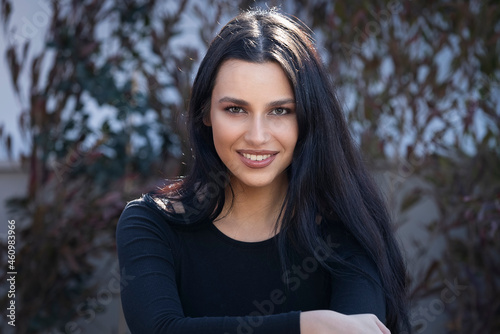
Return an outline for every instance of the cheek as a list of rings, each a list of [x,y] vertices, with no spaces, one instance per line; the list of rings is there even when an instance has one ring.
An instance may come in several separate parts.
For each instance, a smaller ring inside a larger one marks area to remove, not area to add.
[[[225,151],[230,150],[233,145],[238,137],[237,129],[233,126],[229,125],[225,122],[221,122],[216,118],[212,118],[211,122],[212,126],[212,131],[214,144],[217,151],[219,155],[223,154]]]
[[[215,149],[220,159],[226,167],[232,173],[236,173],[238,166],[237,154],[232,150],[234,149],[239,137],[239,133],[234,128],[225,124],[214,124],[212,121],[212,126],[213,138]]]
[[[285,124],[281,124],[277,133],[283,146],[288,150],[293,150],[295,146],[298,139],[298,125],[296,121],[290,121]]]

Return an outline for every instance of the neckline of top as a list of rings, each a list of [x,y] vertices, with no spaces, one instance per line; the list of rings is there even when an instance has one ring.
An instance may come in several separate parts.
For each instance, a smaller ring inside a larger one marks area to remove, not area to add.
[[[227,235],[217,228],[212,221],[209,225],[213,233],[225,242],[230,244],[234,246],[245,248],[258,248],[270,245],[274,243],[277,239],[279,233],[267,239],[258,241],[243,241],[232,238]]]

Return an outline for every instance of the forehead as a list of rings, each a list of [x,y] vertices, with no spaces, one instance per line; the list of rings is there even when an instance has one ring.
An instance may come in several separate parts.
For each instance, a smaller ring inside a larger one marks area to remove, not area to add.
[[[244,96],[266,98],[267,96],[272,97],[279,95],[283,97],[294,97],[293,90],[286,74],[278,63],[269,61],[261,63],[250,62],[241,60],[231,59],[223,62],[218,71],[212,95],[236,95],[240,97]]]

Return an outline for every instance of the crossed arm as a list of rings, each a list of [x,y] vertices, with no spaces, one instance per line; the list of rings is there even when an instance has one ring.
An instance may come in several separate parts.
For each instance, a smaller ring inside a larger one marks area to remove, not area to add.
[[[330,310],[322,310],[301,312],[297,311],[271,315],[232,317],[227,316],[215,317],[185,317],[178,293],[173,255],[169,242],[168,229],[164,228],[165,221],[158,213],[144,205],[132,204],[122,213],[117,230],[117,247],[121,272],[126,274],[127,279],[122,281],[121,299],[126,320],[132,333],[146,334],[150,333],[215,334],[269,334],[273,333],[310,334],[390,333],[379,318],[383,320],[385,316],[384,298],[379,287],[372,282],[359,276],[355,279],[348,275],[342,280],[337,280],[332,292]],[[255,326],[245,326],[241,324],[254,324]],[[361,257],[358,261],[368,261]],[[370,265],[368,262],[360,265]]]

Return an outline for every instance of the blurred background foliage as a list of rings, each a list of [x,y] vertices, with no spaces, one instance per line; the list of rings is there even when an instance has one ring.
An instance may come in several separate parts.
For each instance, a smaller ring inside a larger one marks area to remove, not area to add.
[[[380,172],[390,197],[396,197],[395,212],[408,212],[420,202],[432,200],[438,217],[424,226],[433,240],[439,240],[443,251],[417,271],[410,261],[412,303],[439,296],[449,281],[463,282],[468,290],[446,307],[448,333],[500,333],[500,241],[498,227],[500,220],[500,69],[500,4],[494,0],[363,1],[297,0],[281,1],[217,0],[137,1],[127,0],[45,1],[52,11],[46,31],[43,50],[32,50],[32,40],[16,31],[17,22],[10,21],[14,1],[0,0],[2,27],[10,42],[3,54],[11,70],[1,78],[10,81],[21,103],[19,129],[29,138],[30,152],[19,159],[29,172],[29,184],[25,197],[11,199],[7,205],[19,218],[17,269],[18,333],[34,333],[56,329],[65,332],[64,324],[78,316],[75,310],[83,295],[95,295],[97,287],[91,283],[96,259],[114,252],[114,228],[125,202],[160,184],[163,178],[183,174],[190,155],[184,124],[191,83],[207,45],[224,22],[245,8],[275,6],[299,18],[312,28],[319,50],[338,89],[352,132],[373,169]],[[416,332],[423,332],[428,324],[416,310],[410,315]],[[11,135],[1,126],[0,138],[6,150],[11,150]],[[403,192],[405,181],[418,178],[419,185]],[[415,244],[421,257],[429,251],[428,244]],[[396,216],[395,228],[405,225],[405,216]],[[21,83],[22,75],[28,78],[26,86]],[[2,296],[1,305],[6,306],[7,298]]]

